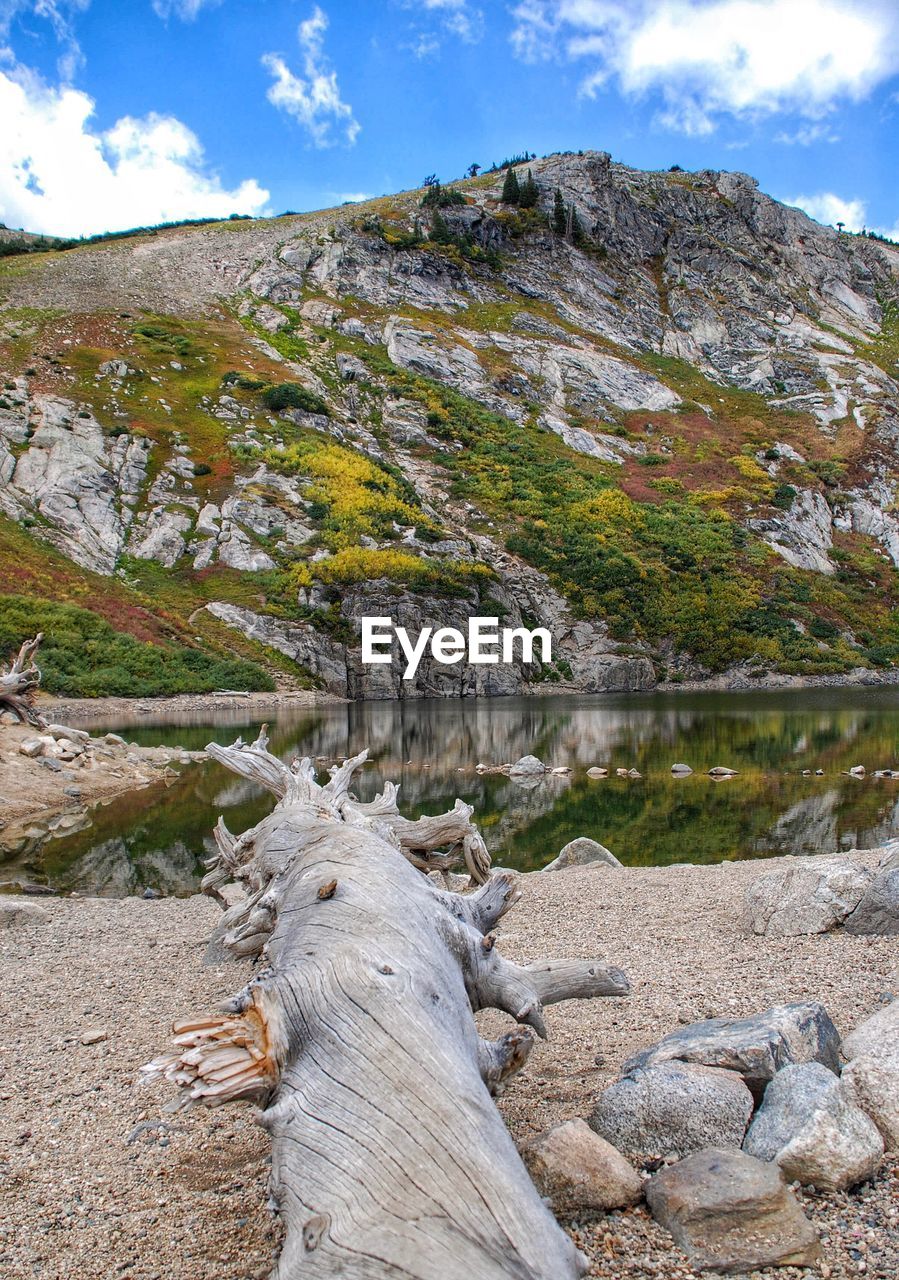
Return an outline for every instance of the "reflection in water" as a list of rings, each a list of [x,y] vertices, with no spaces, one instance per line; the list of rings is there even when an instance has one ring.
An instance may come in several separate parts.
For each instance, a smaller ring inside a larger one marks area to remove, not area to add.
[[[356,791],[366,801],[389,779],[400,782],[400,808],[409,816],[449,809],[457,795],[471,803],[496,862],[529,870],[543,865],[570,839],[585,835],[601,840],[626,864],[651,865],[809,852],[882,843],[899,828],[899,782],[842,776],[855,763],[872,769],[896,767],[899,726],[899,690],[825,691],[810,693],[620,698],[575,697],[346,704],[282,713],[271,729],[271,749],[284,756],[311,754],[321,767],[369,746],[373,763],[360,775]],[[158,785],[92,811],[90,826],[58,830],[47,840],[38,831],[7,852],[0,880],[44,879],[62,890],[82,889],[119,897],[151,886],[167,894],[194,890],[212,846],[211,830],[220,812],[236,833],[258,822],[271,809],[272,799],[212,763],[187,767],[168,788]],[[255,736],[259,725],[238,709],[215,717],[169,717],[164,724],[148,718],[103,724],[146,746],[174,742],[188,749]],[[503,775],[477,775],[475,764],[511,762],[526,753],[573,770],[569,777],[550,777],[526,791]],[[643,780],[587,780],[586,769],[593,765],[636,767]],[[716,764],[739,769],[738,778],[716,783],[705,775]],[[688,762],[696,773],[675,780],[669,770],[674,762]]]

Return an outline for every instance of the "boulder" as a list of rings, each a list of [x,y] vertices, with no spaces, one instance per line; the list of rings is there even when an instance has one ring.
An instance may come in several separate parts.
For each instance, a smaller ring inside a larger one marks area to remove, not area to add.
[[[813,1266],[821,1254],[817,1233],[775,1167],[739,1152],[708,1148],[656,1174],[646,1186],[647,1201],[655,1219],[668,1230],[696,1269],[724,1272],[752,1272],[768,1266]]]
[[[718,766],[709,770],[709,776],[715,778],[727,778],[737,776],[738,771],[728,767]]]
[[[899,1151],[899,1052],[891,1054],[875,1055],[862,1055],[854,1058],[844,1070],[841,1081],[846,1098],[873,1120],[883,1140],[885,1148],[890,1151]]]
[[[754,880],[746,893],[745,910],[747,926],[756,934],[783,937],[824,933],[840,925],[858,907],[873,877],[868,870],[841,856],[811,856],[787,860]]]
[[[836,1073],[839,1069],[840,1036],[825,1009],[817,1001],[776,1006],[745,1019],[713,1018],[678,1029],[650,1048],[635,1055],[624,1064],[623,1075],[633,1074],[636,1069],[667,1061],[678,1060],[734,1071],[741,1075],[755,1097],[760,1097],[766,1085],[780,1069],[792,1063],[819,1061]]]
[[[849,1061],[861,1056],[890,1056],[899,1055],[899,999],[894,999],[863,1022],[843,1040],[841,1047],[842,1056]]]
[[[607,778],[609,773],[608,769],[594,766],[587,770],[586,776],[591,779],[598,779]]]
[[[738,1073],[699,1065],[671,1061],[635,1070],[607,1088],[599,1097],[589,1121],[592,1129],[627,1155],[641,1157],[674,1156],[680,1158],[714,1144],[740,1149],[753,1111],[753,1097]]]
[[[598,842],[586,837],[580,837],[568,843],[554,860],[544,867],[543,871],[555,871],[573,867],[599,863],[614,868],[622,869],[622,863],[606,848]]]
[[[19,745],[19,753],[29,758],[36,758],[41,755],[44,749],[44,743],[41,738],[25,739]]]
[[[899,868],[899,840],[892,841],[884,847],[884,851],[879,863],[880,870],[889,870]]]
[[[527,755],[522,757],[510,767],[510,777],[533,777],[545,775],[546,767],[539,759],[532,755]]]
[[[870,882],[857,906],[845,919],[844,926],[847,933],[858,935],[899,935],[899,867],[880,870]]]
[[[671,766],[671,773],[675,776],[683,777],[691,775],[693,771],[691,767],[683,763],[676,763]]]
[[[880,1164],[884,1148],[883,1140],[873,1121],[848,1098],[838,1077],[820,1062],[805,1062],[786,1067],[777,1074],[766,1090],[763,1102],[746,1135],[744,1149],[748,1154],[777,1164],[787,1178],[826,1191],[837,1191],[853,1186],[873,1176]]]
[[[549,1199],[556,1213],[572,1214],[587,1210],[604,1211],[631,1206],[639,1202],[643,1195],[643,1180],[634,1168],[617,1149],[592,1131],[583,1120],[577,1119],[556,1126],[527,1145],[521,1153],[539,1191]]]
[[[46,732],[56,739],[67,739],[78,742],[88,742],[91,736],[85,731],[58,724],[47,724]]]
[[[51,917],[49,912],[44,908],[34,903],[21,901],[12,897],[1,897],[0,902],[0,928],[26,924],[42,924],[48,922]]]

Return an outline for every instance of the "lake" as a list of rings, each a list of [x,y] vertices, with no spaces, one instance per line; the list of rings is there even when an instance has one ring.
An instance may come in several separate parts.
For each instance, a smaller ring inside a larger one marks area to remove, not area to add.
[[[847,769],[861,763],[870,771],[899,765],[899,688],[735,694],[588,696],[362,703],[283,711],[271,722],[271,749],[286,759],[298,753],[318,757],[321,768],[368,745],[374,762],[358,776],[356,793],[366,801],[389,779],[400,783],[400,810],[411,817],[449,809],[458,795],[470,803],[496,863],[530,871],[547,864],[570,839],[585,835],[603,842],[627,865],[660,865],[822,852],[882,844],[899,831],[899,780],[846,777]],[[212,847],[211,830],[220,813],[233,832],[241,832],[271,811],[272,799],[211,762],[183,767],[177,780],[126,795],[82,818],[83,828],[46,840],[37,833],[10,849],[0,842],[0,882],[39,881],[59,890],[122,896],[153,888],[170,895],[195,891]],[[141,745],[174,744],[190,749],[256,737],[260,721],[239,709],[214,716],[98,722],[91,729],[115,730]],[[532,753],[551,766],[570,766],[571,776],[547,777],[528,790],[503,775],[477,775],[475,765],[510,762]],[[587,779],[591,765],[638,769],[642,779]],[[739,770],[739,777],[716,783],[706,772],[719,764]],[[695,769],[690,777],[674,778],[670,766],[683,762]]]

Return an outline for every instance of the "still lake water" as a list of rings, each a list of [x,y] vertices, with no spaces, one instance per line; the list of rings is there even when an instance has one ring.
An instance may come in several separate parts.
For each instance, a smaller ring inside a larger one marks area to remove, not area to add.
[[[856,763],[873,769],[899,767],[899,689],[730,694],[599,697],[580,696],[332,705],[284,711],[271,722],[271,749],[286,759],[298,754],[322,757],[321,768],[368,745],[374,763],[358,775],[356,793],[368,801],[388,778],[400,784],[400,808],[411,817],[449,809],[458,795],[471,804],[495,862],[529,871],[544,866],[569,839],[587,835],[604,843],[627,865],[659,865],[818,852],[881,844],[899,832],[899,781],[843,776]],[[43,841],[37,833],[5,849],[0,831],[0,882],[42,881],[59,890],[125,896],[152,887],[166,894],[194,892],[212,847],[211,830],[220,813],[232,831],[241,832],[271,811],[272,798],[211,762],[186,767],[169,787],[158,784],[91,811],[82,829]],[[221,714],[97,722],[92,728],[112,729],[143,745],[174,744],[190,749],[256,737],[260,720],[239,709]],[[547,777],[529,790],[501,775],[477,775],[475,764],[511,762],[529,752],[552,766],[571,766],[570,777]],[[588,780],[586,770],[593,765],[639,769],[643,779]],[[717,764],[739,769],[739,777],[719,783],[705,775]],[[669,770],[676,761],[691,765],[695,774],[675,780]],[[823,776],[802,777],[804,770],[823,769]]]

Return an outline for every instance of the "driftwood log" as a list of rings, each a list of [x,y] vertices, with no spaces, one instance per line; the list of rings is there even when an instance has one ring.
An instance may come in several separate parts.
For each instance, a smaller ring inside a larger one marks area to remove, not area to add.
[[[41,682],[41,673],[34,662],[34,656],[43,638],[40,632],[34,639],[24,642],[9,669],[0,672],[0,712],[9,711],[20,723],[27,723],[35,727],[45,727],[46,721],[35,709],[33,703],[34,694]]]
[[[175,1048],[143,1069],[147,1078],[175,1082],[184,1105],[249,1100],[262,1107],[260,1120],[273,1139],[272,1194],[286,1227],[283,1251],[273,1275],[279,1280],[340,1277],[344,1280],[571,1280],[585,1272],[585,1260],[555,1221],[531,1182],[492,1098],[524,1063],[537,1035],[545,1036],[543,1006],[568,998],[627,994],[623,973],[601,961],[550,961],[521,967],[502,958],[491,930],[520,897],[516,872],[486,871],[483,843],[461,802],[450,814],[413,823],[399,818],[393,785],[369,805],[352,799],[349,784],[365,753],[332,770],[329,783],[319,787],[309,759],[288,766],[266,751],[265,729],[254,744],[207,748],[212,756],[242,776],[264,784],[279,798],[273,814],[237,839],[219,821],[212,892],[218,894],[226,871],[245,883],[247,900],[226,912],[214,946],[240,956],[261,956],[265,966],[221,1011],[175,1023]],[[448,892],[423,873],[439,838],[465,855],[480,886],[462,895]],[[472,1012],[487,1008],[507,1011],[516,1024],[496,1042],[480,1037]]]

